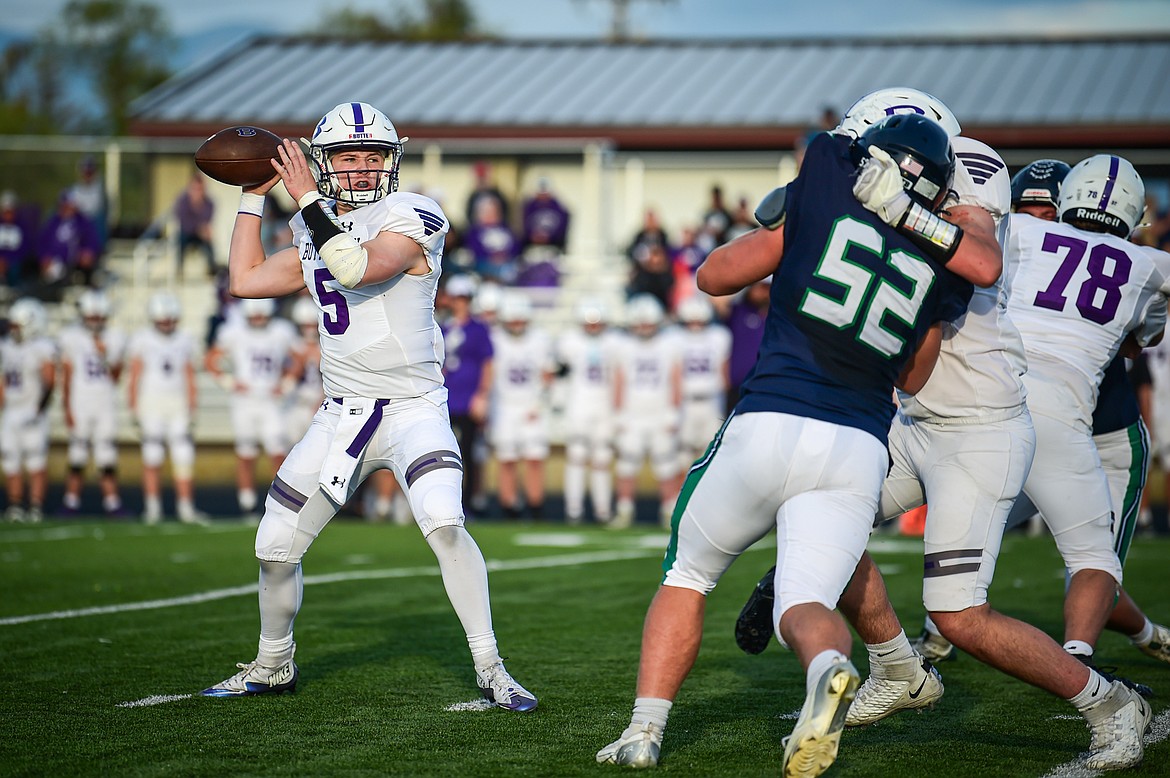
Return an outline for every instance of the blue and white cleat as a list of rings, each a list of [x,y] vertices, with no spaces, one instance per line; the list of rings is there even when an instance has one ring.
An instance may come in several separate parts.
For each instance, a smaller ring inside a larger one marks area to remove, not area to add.
[[[537,706],[537,698],[514,680],[500,661],[482,670],[476,671],[478,685],[485,699],[506,710],[524,712],[535,710]]]
[[[299,674],[298,668],[293,660],[289,660],[277,668],[260,666],[257,661],[236,664],[241,671],[225,680],[200,692],[201,696],[218,697],[240,697],[294,692]]]

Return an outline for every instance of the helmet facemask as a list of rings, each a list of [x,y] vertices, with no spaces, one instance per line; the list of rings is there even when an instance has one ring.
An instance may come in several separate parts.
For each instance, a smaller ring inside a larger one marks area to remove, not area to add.
[[[323,196],[355,208],[375,202],[398,190],[402,143],[390,120],[381,112],[366,103],[344,103],[336,107],[321,119],[309,144],[309,155],[318,190]],[[347,152],[366,152],[375,151],[385,155],[381,167],[373,170],[360,169],[339,171],[334,168],[333,160],[336,155]],[[373,185],[367,189],[353,189],[351,178],[362,171],[374,175]]]

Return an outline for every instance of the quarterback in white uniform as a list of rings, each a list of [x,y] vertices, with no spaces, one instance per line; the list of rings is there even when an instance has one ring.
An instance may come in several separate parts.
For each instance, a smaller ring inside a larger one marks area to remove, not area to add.
[[[565,331],[558,340],[556,358],[566,383],[564,418],[566,433],[566,457],[564,477],[564,493],[567,523],[576,524],[583,521],[587,484],[595,520],[606,524],[612,517],[613,482],[612,478],[614,417],[618,363],[623,336],[607,330],[605,307],[599,302],[586,300],[577,305],[576,316],[580,327]]]
[[[637,476],[648,456],[659,488],[660,523],[668,526],[681,483],[682,469],[678,454],[678,438],[681,398],[681,362],[676,334],[663,329],[664,313],[658,299],[646,294],[632,297],[627,306],[627,322],[630,333],[623,341],[618,364],[619,382],[616,413],[618,421],[617,448],[617,509],[610,527],[627,528],[633,523]]]
[[[195,347],[192,337],[177,328],[181,311],[178,299],[172,294],[161,292],[150,297],[147,308],[152,325],[136,332],[130,340],[128,385],[129,407],[138,424],[142,440],[144,519],[147,524],[155,524],[162,520],[161,467],[169,446],[177,496],[176,512],[183,523],[204,524],[204,517],[195,509],[193,481],[195,450],[191,436],[191,427],[197,403],[194,358]]]
[[[56,346],[46,335],[47,315],[40,302],[32,298],[23,298],[14,302],[9,312],[9,336],[0,341],[0,448],[0,458],[6,480],[8,503],[5,518],[9,521],[41,522],[46,489],[46,472],[49,437],[47,410],[56,379]],[[24,472],[29,477],[28,508],[24,507]]]
[[[731,347],[731,334],[724,325],[712,322],[714,308],[703,293],[696,293],[679,304],[678,318],[683,327],[678,336],[682,367],[681,380],[682,403],[680,441],[683,451],[685,468],[702,455],[722,424],[725,416],[725,399],[729,381],[729,362]]]
[[[215,343],[205,356],[206,368],[231,395],[230,409],[235,441],[237,487],[239,507],[244,514],[252,514],[256,507],[255,464],[262,446],[275,471],[279,468],[289,448],[286,431],[289,423],[283,412],[281,400],[285,391],[293,382],[293,349],[300,338],[294,326],[287,320],[275,317],[275,300],[255,297],[240,303],[243,319],[229,322],[218,330]],[[230,376],[223,370],[225,357],[231,366]]]
[[[84,470],[92,447],[94,461],[99,471],[104,511],[109,515],[120,515],[122,508],[116,480],[117,450],[115,441],[117,425],[116,409],[119,405],[116,388],[124,363],[127,339],[122,331],[106,325],[111,312],[110,300],[102,291],[89,289],[77,301],[83,324],[69,327],[60,334],[60,345],[63,374],[63,401],[69,437],[68,459],[69,469],[63,501],[65,513],[75,513],[79,510]]]
[[[527,510],[531,518],[541,518],[543,514],[544,490],[544,466],[549,450],[546,390],[551,380],[552,346],[546,333],[530,325],[531,309],[529,300],[518,292],[510,292],[503,298],[499,307],[499,325],[492,330],[493,376],[489,439],[499,466],[498,479],[499,502],[506,518],[519,518],[521,514],[519,502],[518,461],[524,460],[524,490]]]
[[[294,660],[293,624],[302,599],[302,557],[319,533],[373,470],[391,469],[408,496],[415,520],[438,561],[446,592],[465,632],[483,697],[510,711],[533,711],[538,701],[504,669],[492,627],[486,565],[479,549],[465,529],[461,495],[462,465],[448,417],[442,371],[443,341],[433,313],[444,240],[449,224],[436,202],[424,196],[396,191],[402,145],[389,118],[367,103],[341,103],[321,118],[308,145],[313,170],[296,144],[286,138],[273,165],[280,176],[243,192],[229,254],[231,292],[245,298],[283,296],[307,287],[320,308],[321,368],[327,401],[281,467],[268,494],[255,545],[260,565],[260,638],[257,658],[231,677],[203,691],[206,696],[229,697],[282,692],[295,688],[298,673]],[[263,196],[281,179],[301,209],[291,220],[295,246],[266,258],[260,239]]]

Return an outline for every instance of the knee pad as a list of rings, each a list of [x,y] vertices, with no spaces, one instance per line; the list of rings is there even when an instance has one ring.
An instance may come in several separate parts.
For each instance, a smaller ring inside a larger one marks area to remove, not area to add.
[[[158,467],[162,465],[165,457],[165,451],[163,441],[157,438],[148,438],[142,442],[142,454],[143,464],[148,467]]]
[[[593,467],[597,469],[608,468],[611,464],[613,460],[613,451],[609,446],[603,445],[598,445],[594,447],[590,461]]]
[[[629,478],[637,476],[641,466],[641,460],[628,456],[619,454],[615,469],[617,476],[624,478]]]
[[[88,446],[85,440],[78,438],[71,438],[68,445],[67,455],[67,459],[71,472],[78,473],[82,472],[87,462],[89,453]]]
[[[236,456],[242,459],[254,460],[259,457],[260,450],[256,441],[250,440],[237,440],[235,447]]]
[[[579,439],[570,441],[566,445],[566,462],[571,465],[584,466],[588,459],[588,453],[586,444]]]
[[[103,440],[95,443],[94,459],[97,466],[103,470],[103,472],[108,471],[113,472],[117,462],[117,450],[113,440]]]
[[[410,505],[416,521],[425,538],[441,526],[461,526],[465,520],[462,503],[462,474],[459,470],[447,468],[427,473],[417,478],[408,489]]]
[[[183,435],[177,437],[171,441],[171,454],[174,474],[177,478],[188,479],[193,475],[195,452],[194,444],[189,436]]]

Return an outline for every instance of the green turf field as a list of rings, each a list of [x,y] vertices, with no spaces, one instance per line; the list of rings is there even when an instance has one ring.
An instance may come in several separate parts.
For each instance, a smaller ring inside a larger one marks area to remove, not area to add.
[[[658,582],[665,535],[648,529],[624,532],[531,525],[475,524],[471,529],[490,563],[496,634],[513,675],[541,699],[535,714],[449,709],[479,699],[466,644],[425,542],[414,528],[337,521],[307,556],[305,602],[297,626],[300,685],[295,695],[231,700],[184,697],[233,673],[234,663],[254,658],[258,628],[252,527],[222,523],[207,529],[92,522],[0,527],[0,775],[203,775],[326,776],[396,775],[603,776],[622,771],[594,764],[594,752],[621,733],[631,710],[642,617]],[[904,714],[869,728],[846,731],[832,776],[933,777],[1093,776],[1074,762],[1088,747],[1088,731],[1069,704],[999,675],[965,656],[941,666],[947,695],[933,712]],[[793,656],[774,645],[758,658],[744,655],[735,647],[731,629],[747,591],[772,561],[771,545],[746,553],[710,597],[704,649],[671,715],[659,772],[682,776],[761,776],[778,774],[782,745],[803,699],[803,679]],[[1010,535],[991,597],[999,608],[1059,635],[1063,581],[1052,540]],[[1170,622],[1170,539],[1137,540],[1127,563],[1127,586],[1155,621]],[[1118,635],[1106,634],[1098,647],[1098,661],[1155,686],[1153,741],[1168,736],[1170,668],[1140,654]],[[875,548],[909,632],[920,628],[920,542],[881,537]],[[1170,776],[1170,743],[1151,744],[1137,775]],[[864,675],[864,648],[854,654]]]

